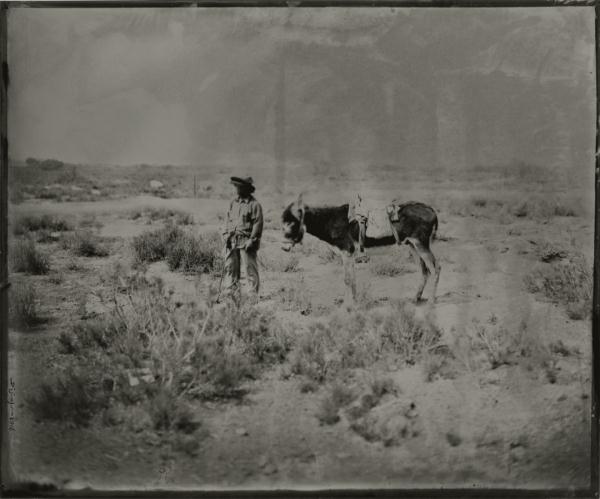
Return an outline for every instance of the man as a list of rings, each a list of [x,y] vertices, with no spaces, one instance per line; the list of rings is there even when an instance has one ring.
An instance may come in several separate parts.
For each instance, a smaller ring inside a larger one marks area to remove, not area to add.
[[[259,285],[259,278],[257,256],[263,229],[263,215],[261,206],[252,194],[255,190],[252,178],[231,177],[231,183],[235,186],[237,197],[232,200],[227,214],[225,227],[223,231],[223,237],[226,255],[225,262],[226,289],[229,294],[237,294],[239,290],[240,272],[241,264],[245,267],[246,277],[253,293],[258,297]]]

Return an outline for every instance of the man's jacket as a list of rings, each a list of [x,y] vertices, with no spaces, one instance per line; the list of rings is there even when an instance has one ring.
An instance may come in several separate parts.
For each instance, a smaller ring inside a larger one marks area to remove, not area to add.
[[[244,198],[239,197],[231,201],[227,215],[224,236],[230,240],[231,247],[244,248],[248,240],[253,241],[249,250],[259,250],[263,227],[263,219],[262,208],[258,201],[252,196]]]

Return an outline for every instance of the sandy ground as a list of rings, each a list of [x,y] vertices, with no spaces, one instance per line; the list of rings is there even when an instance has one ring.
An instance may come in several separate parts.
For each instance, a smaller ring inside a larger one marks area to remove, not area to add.
[[[589,485],[590,427],[591,330],[590,320],[570,320],[562,307],[526,291],[522,277],[539,263],[535,248],[543,241],[562,243],[567,233],[591,261],[593,228],[590,217],[555,217],[548,223],[519,218],[508,224],[492,219],[454,215],[440,211],[440,233],[444,237],[432,246],[442,265],[437,304],[417,306],[417,315],[428,314],[443,331],[444,341],[458,341],[472,325],[498,323],[510,331],[526,322],[528,334],[547,342],[560,341],[579,353],[558,359],[556,379],[551,383],[540,369],[525,364],[505,365],[486,371],[464,369],[453,379],[426,381],[422,366],[387,365],[384,372],[399,386],[399,393],[382,405],[381,411],[397,416],[413,403],[418,434],[394,446],[367,441],[351,430],[347,416],[334,426],[321,425],[314,415],[324,392],[301,393],[299,377],[291,376],[285,363],[248,384],[249,394],[241,400],[198,402],[196,407],[208,430],[196,456],[170,451],[149,432],[131,433],[116,427],[71,428],[59,422],[34,421],[25,401],[57,363],[53,339],[75,321],[104,269],[114,261],[130,259],[129,238],[153,227],[123,216],[131,209],[147,205],[173,207],[193,213],[198,233],[216,228],[228,202],[222,199],[160,199],[143,195],[134,198],[86,203],[27,202],[15,207],[13,213],[54,213],[76,217],[93,213],[103,225],[99,234],[117,239],[109,258],[78,258],[86,270],[64,271],[64,279],[57,285],[46,276],[29,277],[41,293],[41,309],[50,321],[32,331],[10,331],[11,375],[17,386],[16,431],[10,433],[13,467],[18,476],[54,480],[73,488],[86,485],[103,488],[219,488],[482,487],[577,488]],[[281,316],[301,324],[328,315],[344,295],[340,263],[326,261],[297,249],[300,271],[290,274],[262,270],[264,306],[274,307]],[[379,307],[392,299],[409,300],[414,294],[420,278],[418,271],[393,277],[377,276],[371,271],[376,262],[393,256],[416,268],[405,248],[391,247],[371,251],[371,262],[358,265],[357,278]],[[304,286],[314,312],[308,316],[282,306],[277,297],[279,288],[290,281]],[[172,272],[161,261],[149,267],[180,295],[193,299],[195,278]],[[261,259],[278,258],[280,236],[275,219],[265,232]],[[51,243],[53,266],[62,268],[67,257]],[[369,369],[354,369],[352,379],[369,379]],[[264,206],[276,214],[281,210],[265,201]],[[410,198],[419,200],[419,189],[413,190]],[[209,277],[201,276],[201,286],[209,285]]]

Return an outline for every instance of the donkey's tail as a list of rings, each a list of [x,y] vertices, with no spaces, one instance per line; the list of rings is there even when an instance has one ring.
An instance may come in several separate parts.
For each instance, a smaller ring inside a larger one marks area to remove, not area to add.
[[[438,221],[437,216],[436,216],[433,222],[433,226],[432,231],[430,237],[430,244],[436,239],[438,227]]]

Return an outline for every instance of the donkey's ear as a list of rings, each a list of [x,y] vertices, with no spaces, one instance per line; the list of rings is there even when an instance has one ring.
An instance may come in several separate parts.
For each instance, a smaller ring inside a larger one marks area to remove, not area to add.
[[[298,210],[303,211],[304,211],[305,207],[303,200],[303,193],[300,193],[296,202],[296,206]]]

